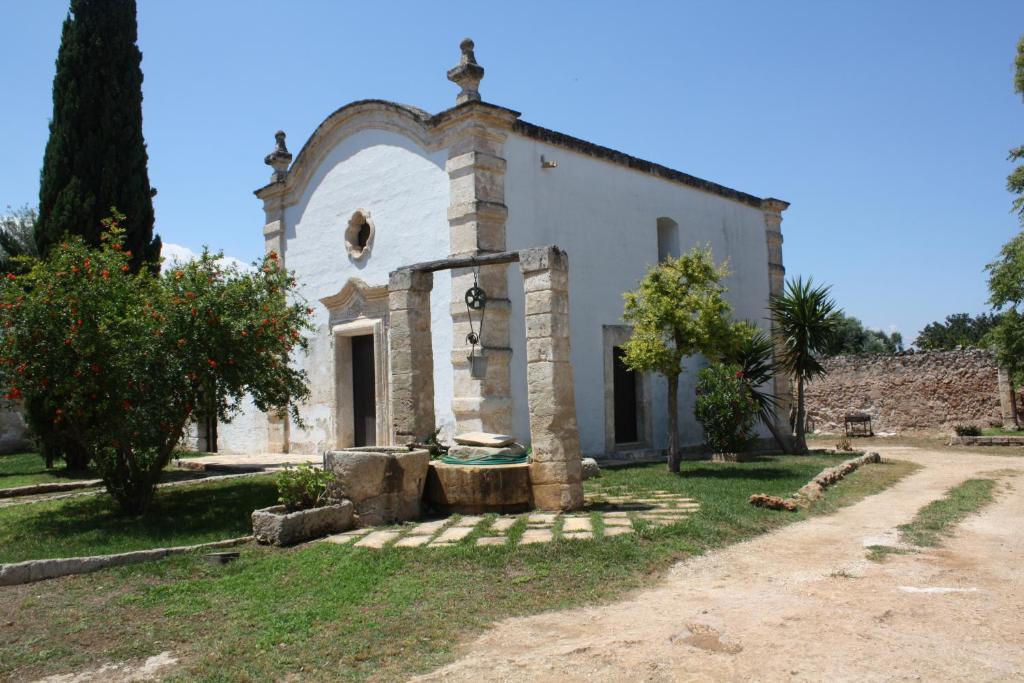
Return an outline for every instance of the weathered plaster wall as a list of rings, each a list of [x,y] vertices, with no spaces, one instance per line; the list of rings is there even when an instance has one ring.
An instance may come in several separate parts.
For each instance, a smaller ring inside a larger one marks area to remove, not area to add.
[[[507,238],[509,250],[555,243],[568,253],[575,394],[582,449],[588,455],[602,455],[605,449],[604,367],[602,326],[622,324],[623,292],[634,288],[649,266],[658,261],[657,218],[666,216],[679,224],[679,246],[684,251],[698,244],[710,244],[717,261],[728,257],[732,274],[726,283],[737,316],[764,326],[768,291],[767,252],[763,214],[760,209],[618,165],[515,134],[506,141],[504,155],[507,160],[506,201],[508,207]],[[512,388],[516,438],[528,438],[524,344],[522,276],[509,268],[509,289],[511,301]],[[681,443],[688,445],[702,442],[702,430],[693,417],[695,375],[702,361],[692,358],[680,383]],[[653,435],[655,448],[667,447],[665,380],[656,377],[652,384]],[[541,156],[558,164],[557,168],[541,170]]]
[[[290,425],[290,451],[316,453],[335,446],[335,375],[334,344],[322,298],[338,294],[350,278],[361,278],[369,287],[387,286],[390,271],[420,261],[447,257],[449,249],[447,213],[449,181],[445,168],[446,149],[428,153],[414,141],[398,133],[366,127],[341,140],[321,159],[298,202],[285,210],[285,265],[297,274],[300,294],[314,310],[313,320],[316,330],[308,355],[296,361],[308,372],[311,397],[300,409],[307,428]],[[454,420],[451,410],[452,383],[451,352],[450,280],[447,273],[437,273],[431,298],[437,424],[450,427]],[[231,425],[220,426],[219,447],[223,452],[264,452],[267,447],[266,416],[252,408]],[[357,210],[367,211],[376,229],[369,255],[357,261],[349,257],[344,232],[352,215]]]
[[[389,272],[410,263],[446,257],[449,247],[447,215],[449,179],[444,169],[447,152],[443,150],[428,154],[413,141],[394,132],[366,128],[344,139],[327,154],[313,175],[299,203],[286,209],[286,266],[298,274],[301,293],[315,310],[314,320],[317,330],[304,365],[310,376],[311,401],[302,410],[308,429],[291,428],[290,437],[293,452],[318,452],[334,446],[334,374],[333,347],[325,308],[318,302],[321,298],[338,293],[350,277],[358,277],[371,286],[387,285]],[[437,274],[430,304],[435,325],[433,351],[435,367],[436,413],[440,424],[452,423],[451,325],[449,309],[450,287],[446,274]],[[366,258],[354,262],[348,255],[343,233],[352,214],[359,209],[369,212],[376,229],[371,251]]]
[[[971,424],[984,427],[1003,425],[998,390],[998,366],[988,351],[971,349],[945,352],[925,352],[867,356],[842,356],[826,359],[823,364],[828,374],[806,386],[806,395],[809,423],[816,431],[842,432],[844,415],[856,412],[870,413],[875,432],[939,431],[948,430],[957,424]]]
[[[31,444],[28,438],[27,427],[21,411],[11,404],[3,403],[0,407],[0,454],[19,452],[31,448]]]

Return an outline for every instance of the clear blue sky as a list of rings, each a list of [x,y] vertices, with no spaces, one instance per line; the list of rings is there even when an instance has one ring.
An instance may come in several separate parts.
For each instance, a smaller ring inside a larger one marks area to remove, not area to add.
[[[359,2],[236,0],[139,0],[139,29],[144,71],[144,117],[159,232],[164,240],[198,249],[205,243],[248,261],[262,254],[262,211],[251,191],[267,182],[269,169],[261,163],[278,128],[286,129],[294,153],[327,114],[348,101],[365,98],[394,99],[435,112],[453,105],[456,89],[444,72],[457,62],[459,39],[471,35],[487,72],[481,89],[484,99],[523,112],[524,119],[758,195],[780,197],[793,203],[783,223],[787,271],[830,283],[841,306],[874,328],[898,328],[910,342],[924,324],[953,312],[986,310],[983,267],[1018,228],[1005,187],[1007,149],[1024,143],[1024,103],[1011,91],[1012,64],[1016,41],[1024,31],[1024,2],[1017,0],[960,1],[906,0],[751,2]],[[0,89],[4,101],[0,108],[0,206],[35,203],[51,105],[51,84],[66,0],[0,0]]]

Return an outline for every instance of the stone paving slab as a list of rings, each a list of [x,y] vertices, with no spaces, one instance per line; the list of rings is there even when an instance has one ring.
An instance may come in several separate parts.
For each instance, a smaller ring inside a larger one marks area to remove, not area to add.
[[[477,546],[496,546],[510,543],[508,532],[523,519],[528,524],[518,543],[524,545],[552,542],[556,537],[567,540],[593,540],[597,538],[610,538],[632,533],[641,525],[663,527],[679,523],[699,509],[699,504],[694,500],[667,492],[653,492],[649,498],[638,500],[627,495],[617,496],[622,502],[613,507],[609,503],[610,498],[595,496],[589,500],[592,512],[585,511],[565,514],[538,511],[523,515],[469,515],[458,518],[435,519],[395,528],[353,530],[323,539],[334,544],[351,544],[355,547],[379,549],[388,546],[402,548],[430,547],[448,547],[461,543],[478,529],[483,534],[474,541]],[[594,528],[594,514],[600,515],[602,530],[599,534]]]
[[[499,536],[497,537],[481,537],[476,540],[476,545],[480,546],[495,545],[504,545],[507,541],[507,537]]]
[[[374,531],[355,543],[355,547],[362,547],[379,549],[391,541],[398,537],[401,533],[400,531],[386,530]]]
[[[427,535],[409,535],[400,539],[395,543],[395,547],[418,547],[426,544],[431,537]]]
[[[492,531],[499,532],[506,532],[519,521],[516,517],[500,517],[495,519],[490,527]]]
[[[553,540],[553,532],[549,529],[527,529],[521,538],[520,543],[522,545],[538,543],[546,543]]]

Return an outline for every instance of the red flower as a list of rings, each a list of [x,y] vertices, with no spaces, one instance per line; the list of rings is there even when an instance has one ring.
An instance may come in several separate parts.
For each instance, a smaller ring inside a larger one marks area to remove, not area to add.
[[[91,263],[91,259],[87,258],[86,258],[83,264],[86,269],[88,269],[90,267]]]
[[[14,400],[22,398],[22,393],[18,387],[13,387],[6,396],[7,399]]]
[[[14,281],[16,278],[16,276],[12,273],[8,273],[6,276],[9,281]]]
[[[217,365],[216,361],[212,359],[208,359],[208,363],[210,367],[216,369]]]
[[[105,279],[109,279],[109,270],[105,269],[101,272],[101,276]]]
[[[71,268],[71,272],[77,274],[79,271],[78,267],[76,266],[72,266]]]
[[[90,370],[94,373],[98,374],[99,373],[101,369],[99,365],[95,363],[94,363],[90,365]]]
[[[129,272],[130,270],[130,266],[126,264],[121,267],[122,272]]]
[[[275,261],[279,258],[277,252],[272,250],[268,255],[268,259]]]
[[[123,407],[125,411],[129,411],[132,409],[132,405],[130,401],[126,399],[126,400],[123,401]]]

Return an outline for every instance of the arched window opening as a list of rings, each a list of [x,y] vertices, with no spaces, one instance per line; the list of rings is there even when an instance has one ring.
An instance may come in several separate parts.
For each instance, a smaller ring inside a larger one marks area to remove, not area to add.
[[[680,255],[679,242],[679,228],[677,223],[672,219],[665,217],[659,217],[657,221],[658,262],[662,263],[671,258],[675,258]]]

